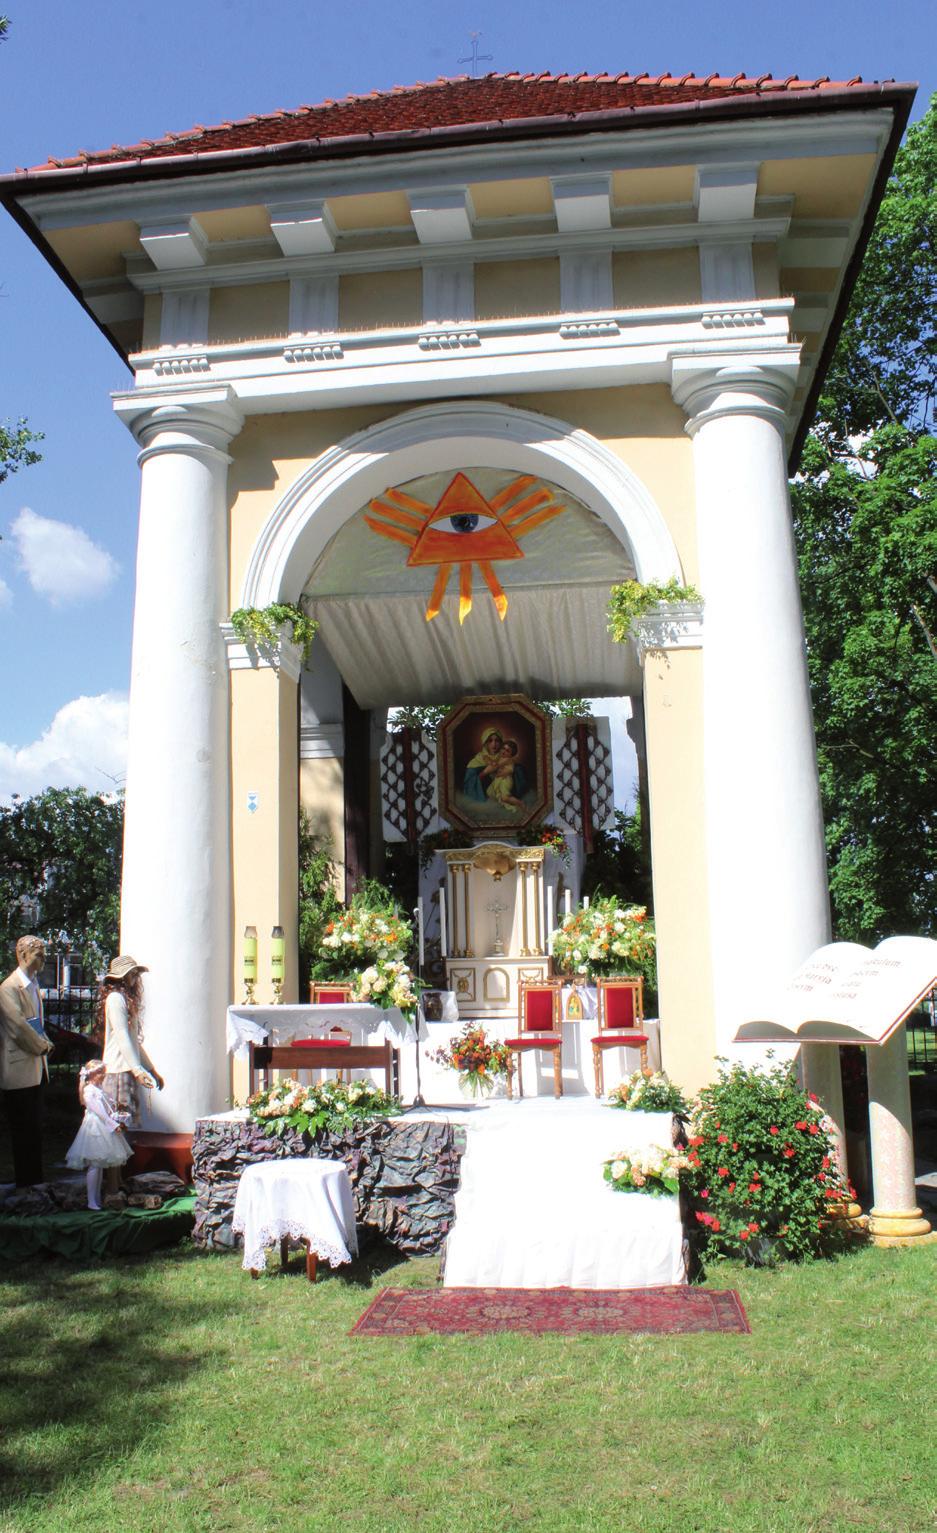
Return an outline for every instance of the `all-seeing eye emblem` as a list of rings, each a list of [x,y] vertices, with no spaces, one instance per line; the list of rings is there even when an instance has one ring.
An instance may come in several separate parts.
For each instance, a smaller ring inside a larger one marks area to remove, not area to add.
[[[494,563],[524,558],[520,542],[531,530],[567,509],[535,476],[520,476],[487,500],[463,472],[455,475],[434,507],[395,488],[372,500],[364,520],[374,532],[408,546],[407,566],[436,566],[438,571],[425,613],[427,622],[438,615],[454,566],[459,566],[459,620],[462,624],[472,607],[472,569],[477,563],[502,622],[509,602],[495,572]]]

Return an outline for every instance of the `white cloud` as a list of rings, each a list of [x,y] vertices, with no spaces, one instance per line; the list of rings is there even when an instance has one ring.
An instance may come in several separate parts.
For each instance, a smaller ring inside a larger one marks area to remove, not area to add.
[[[47,518],[24,506],[13,523],[11,529],[22,567],[34,591],[56,604],[94,599],[104,593],[117,577],[120,567],[110,553],[96,545],[82,529],[69,523]]]
[[[11,589],[4,579],[0,576],[0,610],[12,604],[13,596]]]
[[[26,797],[50,787],[86,787],[94,791],[113,792],[116,778],[122,785],[126,765],[128,702],[124,694],[110,692],[90,697],[82,696],[71,701],[58,710],[51,723],[38,740],[19,748],[0,742],[0,801],[7,801],[14,792]]]

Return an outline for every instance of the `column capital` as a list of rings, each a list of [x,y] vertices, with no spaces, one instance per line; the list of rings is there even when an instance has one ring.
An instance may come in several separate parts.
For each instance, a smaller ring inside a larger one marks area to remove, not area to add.
[[[146,391],[136,390],[112,394],[113,409],[141,445],[138,461],[141,465],[153,455],[170,452],[193,454],[217,454],[229,462],[226,449],[243,426],[244,416],[233,389],[226,385],[212,387]]]
[[[672,359],[671,386],[674,400],[689,416],[685,429],[692,436],[707,422],[727,416],[755,416],[769,421],[783,432],[788,424],[788,411],[800,370],[800,347],[795,345],[785,345],[772,352],[714,358],[696,355],[675,355]]]
[[[281,626],[280,639],[274,644],[258,644],[246,643],[237,635],[230,622],[224,622],[220,626],[227,653],[228,667],[230,671],[251,669],[256,670],[271,669],[277,673],[278,678],[298,682],[302,668],[302,648],[286,636],[285,625]]]
[[[699,602],[662,602],[653,610],[646,613],[634,625],[634,636],[640,659],[644,660],[649,652],[679,649],[700,649],[703,643],[703,604]]]

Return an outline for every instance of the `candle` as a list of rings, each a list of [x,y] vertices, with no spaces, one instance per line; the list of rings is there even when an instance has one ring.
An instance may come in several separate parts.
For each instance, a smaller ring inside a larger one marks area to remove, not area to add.
[[[447,933],[445,888],[440,885],[439,894],[440,945],[441,955],[444,959],[448,955]]]
[[[549,952],[551,940],[554,928],[554,908],[555,890],[553,884],[548,884],[546,888],[547,910],[546,926],[547,934],[547,951]]]
[[[257,965],[258,945],[257,930],[255,926],[246,926],[244,931],[243,950],[243,977],[246,984],[254,984],[257,979]]]
[[[571,915],[572,903],[571,894],[571,890],[567,888],[564,895],[565,913],[567,917]]]
[[[589,909],[589,896],[584,896],[582,900],[582,907],[584,911]]]
[[[281,926],[275,925],[271,933],[271,972],[274,983],[282,982],[284,977],[285,955],[285,942],[284,931]]]
[[[424,964],[424,921],[423,900],[419,896],[417,904],[418,946],[418,955],[419,967],[421,972]]]

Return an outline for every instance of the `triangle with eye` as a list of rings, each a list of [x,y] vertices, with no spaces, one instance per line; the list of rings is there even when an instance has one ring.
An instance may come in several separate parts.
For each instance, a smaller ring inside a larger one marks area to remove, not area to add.
[[[441,497],[428,522],[419,534],[407,561],[408,566],[415,566],[524,558],[524,554],[513,534],[467,477],[461,472],[456,474]],[[465,524],[461,527],[455,525],[460,521]]]

